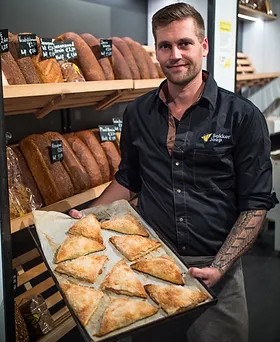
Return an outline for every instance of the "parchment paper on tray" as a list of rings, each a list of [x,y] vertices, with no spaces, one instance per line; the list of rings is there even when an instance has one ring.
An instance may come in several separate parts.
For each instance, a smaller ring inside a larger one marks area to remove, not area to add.
[[[58,248],[66,238],[68,229],[78,220],[72,218],[68,215],[56,212],[34,211],[33,213],[35,225],[44,255],[50,267],[59,283],[66,283],[68,282],[100,289],[100,285],[108,273],[116,263],[123,258],[129,266],[131,263],[123,257],[109,241],[109,238],[113,236],[123,236],[125,235],[114,231],[102,229],[102,234],[106,248],[105,250],[93,254],[96,255],[106,255],[109,259],[106,263],[102,273],[94,284],[87,283],[67,276],[58,274],[54,271],[56,266],[54,262],[54,257]],[[154,257],[168,255],[174,259],[176,263],[182,271],[185,283],[185,287],[194,290],[200,290],[209,296],[208,302],[213,298],[206,288],[200,284],[197,280],[188,275],[188,269],[176,255],[167,247],[153,230],[124,199],[108,205],[87,209],[83,211],[86,215],[92,213],[102,222],[111,218],[128,214],[134,215],[143,225],[150,235],[150,238],[160,242],[163,246],[144,257],[148,259]],[[123,328],[114,331],[104,336],[100,337],[93,336],[98,332],[104,311],[110,300],[109,295],[111,297],[124,297],[137,300],[144,300],[139,298],[123,296],[109,293],[105,295],[103,300],[98,309],[93,315],[85,328],[89,335],[93,341],[101,341],[113,336],[123,333],[163,318],[168,315],[161,309],[154,315]],[[153,277],[144,273],[136,272],[138,277],[143,285],[150,284],[161,285],[171,285],[170,283]],[[146,301],[155,306],[157,306],[149,297]]]

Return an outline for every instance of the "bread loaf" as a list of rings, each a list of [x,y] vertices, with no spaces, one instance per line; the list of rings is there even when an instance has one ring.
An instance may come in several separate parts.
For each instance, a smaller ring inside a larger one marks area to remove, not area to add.
[[[26,81],[18,65],[10,52],[6,52],[1,55],[2,66],[5,77],[6,75],[7,80],[10,85],[25,84],[26,84]]]
[[[20,147],[13,147],[12,149],[13,151],[17,157],[19,165],[21,172],[22,179],[24,186],[30,189],[33,196],[34,197],[35,209],[40,209],[43,205],[43,200],[37,185],[30,171],[22,154],[19,148]]]
[[[121,159],[117,149],[114,143],[108,141],[106,142],[101,143],[102,147],[103,148],[108,160],[110,168],[111,179],[113,179],[114,176],[118,169]]]
[[[67,137],[67,141],[85,169],[90,179],[90,183],[91,187],[95,187],[102,184],[103,181],[101,173],[97,163],[94,157],[88,148],[76,135],[72,135]]]
[[[70,62],[62,61],[58,63],[61,69],[64,81],[67,82],[85,82],[85,79],[81,72],[79,68],[76,64]]]
[[[111,38],[113,43],[121,53],[122,54],[130,69],[132,76],[133,79],[139,79],[141,78],[140,73],[138,68],[134,57],[131,51],[126,42],[124,42],[121,38],[117,37],[113,37]]]
[[[76,134],[86,145],[89,149],[93,155],[98,165],[101,172],[101,174],[103,178],[103,183],[109,182],[110,178],[110,170],[106,155],[104,151],[99,142],[92,131],[85,130],[83,131],[76,132]]]
[[[74,195],[74,187],[68,174],[61,162],[51,162],[50,151],[51,146],[48,139],[43,135],[34,134],[23,139],[20,143],[20,148],[25,158],[33,176],[43,197],[45,204],[48,205]]]
[[[25,79],[28,84],[33,84],[42,83],[42,81],[34,65],[33,64],[31,57],[26,57],[20,58],[19,53],[19,49],[18,36],[14,35],[9,38],[9,49],[11,53],[18,65]]]
[[[160,78],[165,78],[165,76],[161,68],[159,63],[155,63],[155,65],[156,67]]]
[[[100,39],[98,39],[92,35],[88,33],[85,33],[80,35],[80,36],[88,45],[91,49],[99,63],[103,71],[106,80],[113,80],[115,79],[112,67],[109,58],[105,57],[106,58],[100,58]]]
[[[82,38],[78,35],[72,32],[67,32],[56,38],[56,41],[70,40],[74,41],[80,67],[84,76],[87,81],[98,81],[105,80],[104,74],[99,64],[90,48]]]
[[[3,71],[1,71],[2,81],[2,86],[6,86],[9,85],[8,81]]]
[[[147,62],[149,70],[150,76],[150,78],[154,79],[159,78],[159,76],[157,68],[150,55],[145,49],[141,46],[143,50],[143,54],[145,50],[145,58]]]
[[[146,53],[145,49],[141,45],[130,38],[129,37],[125,37],[123,38],[122,38],[128,45],[134,57],[140,73],[141,77],[141,79],[149,79],[150,77],[149,67],[147,63],[146,54]]]
[[[63,145],[63,159],[62,163],[67,172],[71,179],[73,185],[75,193],[80,193],[90,188],[90,180],[88,175],[86,171],[73,151],[67,141],[63,136],[56,132],[46,132],[44,135],[51,141],[57,140],[61,140]]]
[[[112,65],[116,80],[117,79],[132,79],[132,75],[129,67],[126,61],[123,56],[114,44],[112,46],[112,55],[113,53],[112,60]]]

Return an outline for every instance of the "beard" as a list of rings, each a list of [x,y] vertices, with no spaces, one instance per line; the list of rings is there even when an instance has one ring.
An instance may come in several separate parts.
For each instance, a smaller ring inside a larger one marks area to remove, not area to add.
[[[187,85],[188,84],[200,73],[202,65],[198,64],[189,64],[184,68],[186,69],[179,72],[176,72],[176,70],[173,71],[166,66],[162,67],[162,70],[166,77],[168,81],[176,85],[183,86]]]

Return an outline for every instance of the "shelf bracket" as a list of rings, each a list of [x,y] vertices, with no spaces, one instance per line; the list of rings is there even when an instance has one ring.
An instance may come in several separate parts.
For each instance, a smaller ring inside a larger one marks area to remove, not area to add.
[[[48,104],[46,106],[39,110],[35,113],[34,114],[37,119],[40,119],[44,117],[52,111],[56,109],[59,104],[66,98],[66,96],[65,94],[61,94],[55,98]]]
[[[126,89],[124,90],[117,90],[105,98],[96,105],[94,107],[95,110],[104,110],[108,108],[118,101],[117,100],[127,93],[131,92],[132,89]]]

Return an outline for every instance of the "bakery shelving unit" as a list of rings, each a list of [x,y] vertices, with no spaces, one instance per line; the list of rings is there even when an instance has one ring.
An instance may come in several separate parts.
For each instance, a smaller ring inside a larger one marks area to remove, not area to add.
[[[47,84],[7,86],[3,87],[4,101],[4,111],[6,116],[13,115],[32,113],[39,119],[42,118],[54,110],[87,106],[93,106],[93,109],[100,110],[106,109],[116,103],[129,102],[153,89],[157,88],[164,79],[149,79],[147,80],[127,80],[101,81],[77,83]],[[20,289],[15,298],[16,303],[20,304],[21,301],[33,294],[43,294],[47,305],[52,315],[56,327],[50,332],[39,340],[41,342],[50,342],[57,341],[74,328],[75,323],[63,301],[59,291],[58,291],[52,278],[37,249],[33,245],[29,250],[25,250],[24,253],[13,259],[13,269],[17,270],[18,278],[18,289]],[[92,199],[99,197],[110,183],[106,183],[48,206],[41,208],[40,210],[64,212],[68,212],[71,208],[76,207],[85,203]],[[33,215],[30,213],[10,221],[10,226],[11,235],[33,225]]]
[[[272,15],[268,15],[267,13],[262,12],[258,10],[252,9],[246,6],[240,4],[239,7],[239,13],[245,15],[260,19],[264,20],[265,21],[272,21],[277,19],[277,16]]]

